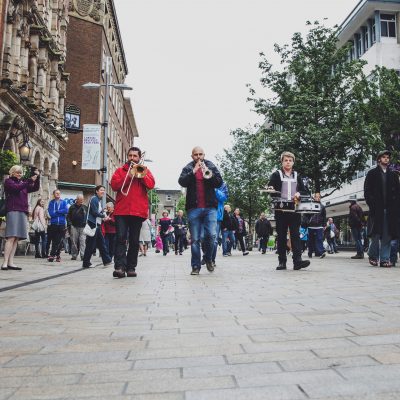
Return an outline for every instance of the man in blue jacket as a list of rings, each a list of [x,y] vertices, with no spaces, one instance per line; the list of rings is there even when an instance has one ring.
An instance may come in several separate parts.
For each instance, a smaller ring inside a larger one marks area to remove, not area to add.
[[[218,241],[221,233],[221,223],[223,219],[224,215],[224,204],[228,199],[229,194],[228,187],[224,181],[220,187],[221,188],[215,188],[215,192],[218,203],[217,212],[217,222],[216,235],[215,239],[213,252],[212,257],[212,263],[214,268],[216,266],[215,262],[218,245]]]
[[[50,224],[47,231],[48,241],[48,245],[52,244],[50,254],[47,261],[51,262],[55,261],[59,262],[61,261],[60,254],[60,248],[61,242],[65,234],[66,224],[66,215],[68,212],[67,202],[61,199],[61,193],[59,189],[55,189],[53,192],[54,199],[49,202],[48,208],[48,212],[50,216]]]

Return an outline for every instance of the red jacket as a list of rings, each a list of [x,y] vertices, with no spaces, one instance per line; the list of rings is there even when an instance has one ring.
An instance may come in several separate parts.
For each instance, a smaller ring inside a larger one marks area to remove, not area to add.
[[[121,192],[121,187],[125,194],[131,181],[131,174],[127,178],[124,187],[122,188],[123,183],[129,169],[129,164],[127,163],[116,170],[111,179],[110,185],[115,192],[117,192],[113,216],[122,215],[127,215],[138,216],[144,218],[148,218],[148,198],[147,191],[154,188],[155,184],[154,178],[149,169],[147,169],[147,175],[143,178],[134,178],[127,196],[123,195]]]

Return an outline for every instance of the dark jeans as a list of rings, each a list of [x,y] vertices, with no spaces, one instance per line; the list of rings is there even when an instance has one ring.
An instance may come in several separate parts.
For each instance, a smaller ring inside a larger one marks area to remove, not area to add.
[[[301,247],[302,249],[299,232],[301,220],[301,215],[299,214],[287,212],[279,212],[275,212],[277,236],[277,243],[278,255],[279,263],[286,263],[287,259],[287,238],[288,228],[290,231],[291,244],[293,255],[293,263],[296,264],[301,261]]]
[[[123,216],[119,215],[115,216],[116,228],[116,248],[114,260],[115,264],[115,269],[130,270],[135,270],[138,261],[139,239],[142,222],[146,219],[136,216],[129,216],[131,215]],[[127,240],[129,243],[129,247],[127,250]],[[129,239],[128,236],[128,231],[129,233]]]
[[[163,246],[163,254],[165,255],[169,252],[169,248],[170,236],[169,234],[162,234],[160,235],[162,240]]]
[[[213,251],[212,256],[212,261],[215,262],[218,246],[218,244],[221,232],[221,221],[217,221],[216,234]]]
[[[105,244],[104,237],[101,231],[99,224],[96,229],[96,234],[92,237],[86,235],[86,243],[82,266],[83,268],[88,267],[91,265],[90,261],[94,251],[98,248],[100,252],[100,256],[102,257],[103,264],[107,264],[111,262],[111,259],[109,255]],[[96,225],[88,221],[88,223],[92,229]]]
[[[322,255],[325,251],[324,247],[323,246],[323,228],[319,228],[315,229],[309,228],[308,231],[308,256],[312,256],[313,252],[318,257]]]
[[[175,252],[179,251],[181,253],[183,252],[184,242],[184,235],[182,234],[177,234],[179,235],[175,235]]]
[[[106,233],[104,238],[106,247],[108,251],[108,253],[111,259],[114,257],[115,252],[116,238],[116,234],[114,233]]]
[[[46,232],[44,231],[40,232],[35,232],[35,251],[36,255],[43,257],[46,256]]]
[[[266,251],[267,245],[269,238],[269,236],[261,236],[259,239],[259,244],[260,248],[264,254]]]
[[[352,227],[351,230],[352,237],[355,243],[357,254],[361,255],[364,254],[363,245],[362,246],[361,228]]]
[[[62,238],[63,240],[65,233],[65,226],[63,225],[49,225],[48,227],[47,236],[47,242],[48,240],[47,246],[46,246],[48,250],[51,242],[51,247],[50,256],[53,257],[59,257],[60,255]]]
[[[240,248],[243,253],[246,252],[246,246],[244,242],[244,237],[243,233],[237,232],[235,232],[236,241],[240,244]]]

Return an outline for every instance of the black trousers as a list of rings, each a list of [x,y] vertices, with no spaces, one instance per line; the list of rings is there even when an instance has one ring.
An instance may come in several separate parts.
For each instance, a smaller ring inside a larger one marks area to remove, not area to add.
[[[142,222],[146,219],[136,216],[129,216],[131,215],[123,216],[119,215],[115,216],[116,230],[116,248],[114,257],[115,269],[122,269],[123,271],[130,270],[135,270],[137,265],[139,248],[139,239]],[[130,244],[127,250],[127,242]]]
[[[302,248],[300,238],[299,232],[301,220],[301,215],[297,213],[286,212],[277,211],[275,214],[276,223],[277,239],[277,247],[278,253],[279,263],[286,263],[287,259],[287,238],[288,228],[290,231],[290,235],[291,245],[293,256],[293,263],[295,264],[301,261]]]
[[[235,232],[236,241],[239,242],[241,250],[243,253],[247,251],[246,246],[244,242],[244,237],[243,233]]]
[[[61,246],[61,242],[64,237],[65,233],[65,226],[63,225],[50,225],[48,226],[47,235],[47,246],[48,250],[51,242],[51,249],[50,256],[53,257],[60,256]]]
[[[91,264],[91,258],[96,249],[96,247],[99,248],[99,251],[102,258],[103,264],[107,264],[111,262],[111,259],[108,253],[102,233],[99,225],[97,225],[95,234],[94,237],[86,236],[86,242],[84,255],[82,260],[83,264],[82,263],[83,268],[89,267]],[[93,222],[87,221],[88,225],[92,228],[96,226]]]
[[[176,234],[175,237],[175,251],[176,253],[179,249],[180,254],[181,253],[183,252],[184,242],[184,235],[182,234]]]

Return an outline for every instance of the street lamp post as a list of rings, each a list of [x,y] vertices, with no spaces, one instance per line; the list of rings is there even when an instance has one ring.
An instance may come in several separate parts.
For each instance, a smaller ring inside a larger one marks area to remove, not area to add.
[[[110,81],[111,79],[112,58],[107,55],[105,66],[105,83],[93,83],[91,82],[83,84],[82,87],[86,89],[101,89],[103,86],[105,89],[105,95],[103,113],[103,123],[102,123],[104,135],[103,142],[103,166],[101,170],[103,175],[102,176],[102,184],[107,191],[108,175],[108,171],[106,162],[108,154],[108,135],[109,113],[109,97],[110,87],[121,90],[132,90],[132,88],[125,84],[111,83]],[[106,196],[104,196],[102,200],[102,205],[105,209],[106,201]]]

